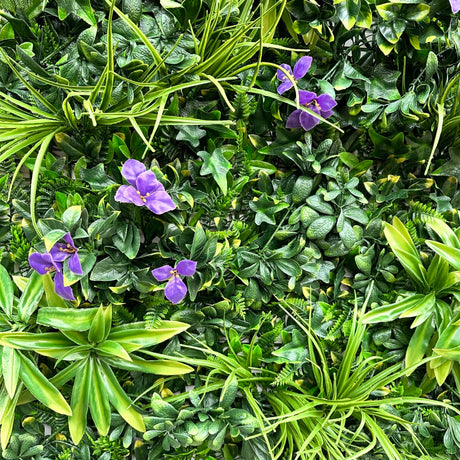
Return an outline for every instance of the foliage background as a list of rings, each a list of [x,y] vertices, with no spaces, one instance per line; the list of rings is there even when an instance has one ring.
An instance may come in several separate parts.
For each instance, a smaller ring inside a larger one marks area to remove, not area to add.
[[[118,459],[134,454],[138,459],[175,458],[219,459],[330,458],[457,458],[460,447],[458,400],[459,207],[459,21],[447,0],[309,2],[305,1],[123,1],[117,2],[61,1],[0,2],[0,209],[2,385],[0,407],[3,458]],[[338,103],[333,116],[310,131],[285,129],[286,118],[296,108],[295,91],[278,96],[276,71],[283,62],[292,65],[304,54],[314,58],[308,75],[296,82],[298,89],[330,94]],[[178,206],[175,211],[160,215],[113,199],[122,180],[121,165],[131,157],[150,167]],[[32,252],[44,252],[69,231],[79,249],[84,275],[76,276],[64,265],[64,277],[78,300],[68,303],[56,296],[50,279],[33,274],[27,259]],[[127,400],[113,396],[85,410],[76,408],[76,387],[88,392],[75,375],[82,361],[114,376]],[[189,292],[183,302],[172,306],[150,270],[184,259],[197,261],[197,273],[185,280]],[[135,330],[129,340],[138,340],[137,365],[123,362],[119,350],[101,351],[101,342],[121,339],[118,331]],[[60,393],[61,407],[51,407],[45,389]],[[194,370],[177,378],[171,368],[190,364]],[[31,378],[43,391],[39,396],[28,393]],[[73,423],[65,404],[81,416]],[[153,374],[145,361],[160,363]],[[173,323],[175,331],[155,339]]]

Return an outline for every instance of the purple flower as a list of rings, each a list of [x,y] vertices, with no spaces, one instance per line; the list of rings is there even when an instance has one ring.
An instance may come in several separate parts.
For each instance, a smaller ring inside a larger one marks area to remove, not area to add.
[[[187,288],[185,284],[178,275],[187,276],[191,276],[195,273],[197,262],[189,260],[181,260],[174,269],[170,265],[165,265],[152,271],[152,275],[159,281],[164,281],[169,280],[165,288],[165,294],[168,300],[175,304],[179,303],[185,296],[187,292]]]
[[[62,262],[68,258],[69,258],[69,269],[74,273],[78,275],[82,275],[83,273],[81,265],[78,254],[78,250],[75,245],[70,233],[68,233],[62,237],[66,242],[66,244],[62,243],[57,243],[51,248],[50,253],[52,257],[55,262]]]
[[[454,14],[458,12],[460,9],[460,0],[450,0],[451,7]]]
[[[299,103],[324,118],[328,118],[333,114],[331,109],[337,105],[336,101],[331,96],[324,94],[317,96],[316,93],[307,91],[299,90]],[[288,118],[286,124],[286,128],[299,128],[301,127],[307,131],[309,130],[318,124],[320,120],[312,115],[299,109],[291,113]]]
[[[156,214],[162,214],[168,211],[174,210],[176,207],[171,198],[165,190],[163,186],[156,178],[154,173],[149,170],[147,171],[145,165],[135,159],[130,159],[125,162],[121,171],[124,178],[132,185],[121,185],[117,192],[114,200],[125,203],[132,203],[138,206],[145,206],[151,211]]]
[[[294,67],[294,72],[289,64],[280,64],[293,78],[296,81],[305,76],[309,69],[311,65],[312,61],[312,57],[304,56],[298,60]],[[285,73],[278,69],[277,74],[277,78],[283,83],[277,88],[278,94],[282,95],[281,94],[293,87],[292,83],[288,78]]]
[[[54,280],[55,288],[55,293],[66,300],[75,300],[71,286],[64,286],[62,267],[62,263],[56,262],[50,253],[41,254],[39,253],[34,253],[29,256],[29,263],[32,268],[42,275],[49,273],[55,272]]]

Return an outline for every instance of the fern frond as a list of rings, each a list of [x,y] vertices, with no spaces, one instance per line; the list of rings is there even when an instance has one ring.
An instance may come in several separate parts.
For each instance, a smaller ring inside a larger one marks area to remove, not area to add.
[[[271,384],[274,387],[286,385],[288,383],[293,381],[293,377],[295,372],[294,368],[292,364],[286,364],[276,377]]]

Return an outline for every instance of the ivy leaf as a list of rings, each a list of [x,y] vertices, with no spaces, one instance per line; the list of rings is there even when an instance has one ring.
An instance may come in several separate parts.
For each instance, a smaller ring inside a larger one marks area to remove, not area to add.
[[[224,149],[220,148],[216,148],[211,156],[207,151],[201,151],[196,154],[203,159],[203,164],[199,174],[204,175],[211,174],[219,186],[225,196],[227,193],[227,172],[231,170],[231,163],[225,158],[224,153]]]
[[[274,216],[275,214],[285,208],[289,207],[288,203],[283,202],[279,203],[275,201],[264,193],[257,201],[251,201],[249,204],[250,208],[255,212],[256,212],[255,221],[257,225],[261,225],[263,221],[267,223],[275,226],[276,222]]]
[[[189,143],[194,147],[199,147],[199,139],[203,138],[206,134],[206,131],[194,125],[188,126],[182,126],[179,128],[179,132],[176,137],[176,140],[183,140]]]

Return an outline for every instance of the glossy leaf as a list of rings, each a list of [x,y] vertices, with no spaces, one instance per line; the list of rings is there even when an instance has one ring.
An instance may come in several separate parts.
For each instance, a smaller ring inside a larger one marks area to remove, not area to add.
[[[150,330],[146,329],[144,322],[136,323],[131,323],[128,325],[119,326],[112,329],[107,339],[120,343],[129,352],[145,347],[149,347],[165,341],[166,340],[184,331],[190,327],[188,324],[174,321],[165,321],[159,321],[158,327]]]
[[[17,387],[21,362],[18,353],[14,348],[4,347],[2,351],[1,366],[4,384],[11,399],[14,397]]]
[[[57,329],[73,331],[84,331],[89,330],[99,309],[97,308],[86,308],[78,309],[72,308],[44,307],[39,310],[37,317],[37,323]]]
[[[91,392],[93,391],[92,376],[93,372],[92,367],[92,360],[88,358],[78,373],[77,373],[73,384],[71,402],[71,408],[72,414],[69,418],[68,423],[71,436],[74,443],[78,444],[83,436],[86,428],[88,407]]]
[[[434,331],[434,323],[433,318],[427,318],[424,323],[419,325],[412,336],[407,348],[405,362],[405,366],[409,368],[418,363],[422,360],[428,347],[430,341]]]
[[[10,276],[5,268],[0,264],[0,308],[5,312],[8,317],[10,317],[12,313],[14,295],[13,284],[11,280]]]
[[[427,239],[426,244],[441,257],[447,261],[451,266],[460,271],[460,249],[459,249],[445,245],[445,244],[434,241],[428,241]]]
[[[98,310],[93,320],[88,333],[88,338],[91,343],[98,343],[103,341],[107,336],[110,330],[111,325],[112,313],[112,308],[110,304],[106,309],[101,305]]]
[[[100,361],[98,366],[100,371],[101,378],[106,391],[107,391],[110,402],[127,423],[137,430],[143,432],[145,431],[145,426],[141,414],[135,410],[132,402],[120,385],[113,372],[108,365]]]
[[[27,323],[31,315],[33,314],[37,307],[41,297],[44,291],[43,281],[41,275],[34,271],[30,277],[22,294],[17,306],[18,315],[21,320],[25,323]]]
[[[104,436],[107,435],[110,426],[111,414],[107,390],[106,390],[105,385],[101,376],[101,372],[98,366],[98,361],[93,358],[89,358],[93,361],[92,368],[93,373],[92,376],[92,391],[90,392],[89,401],[90,412],[93,420],[99,433]]]
[[[133,371],[163,375],[181,375],[189,373],[193,371],[193,368],[185,364],[171,360],[162,360],[148,361],[133,355],[131,355],[131,360],[129,361],[113,357],[105,357],[104,361],[111,365],[111,366]]]
[[[20,355],[21,362],[20,373],[21,380],[31,393],[42,403],[54,411],[66,415],[71,415],[72,413],[71,409],[62,395],[50,381],[39,371],[34,363],[28,358],[23,355]]]
[[[425,296],[422,294],[416,294],[405,298],[397,302],[390,304],[381,306],[374,309],[366,313],[363,317],[363,323],[368,323],[366,324],[381,322],[386,322],[391,321],[399,317],[402,313],[411,308],[417,305],[425,299]]]

